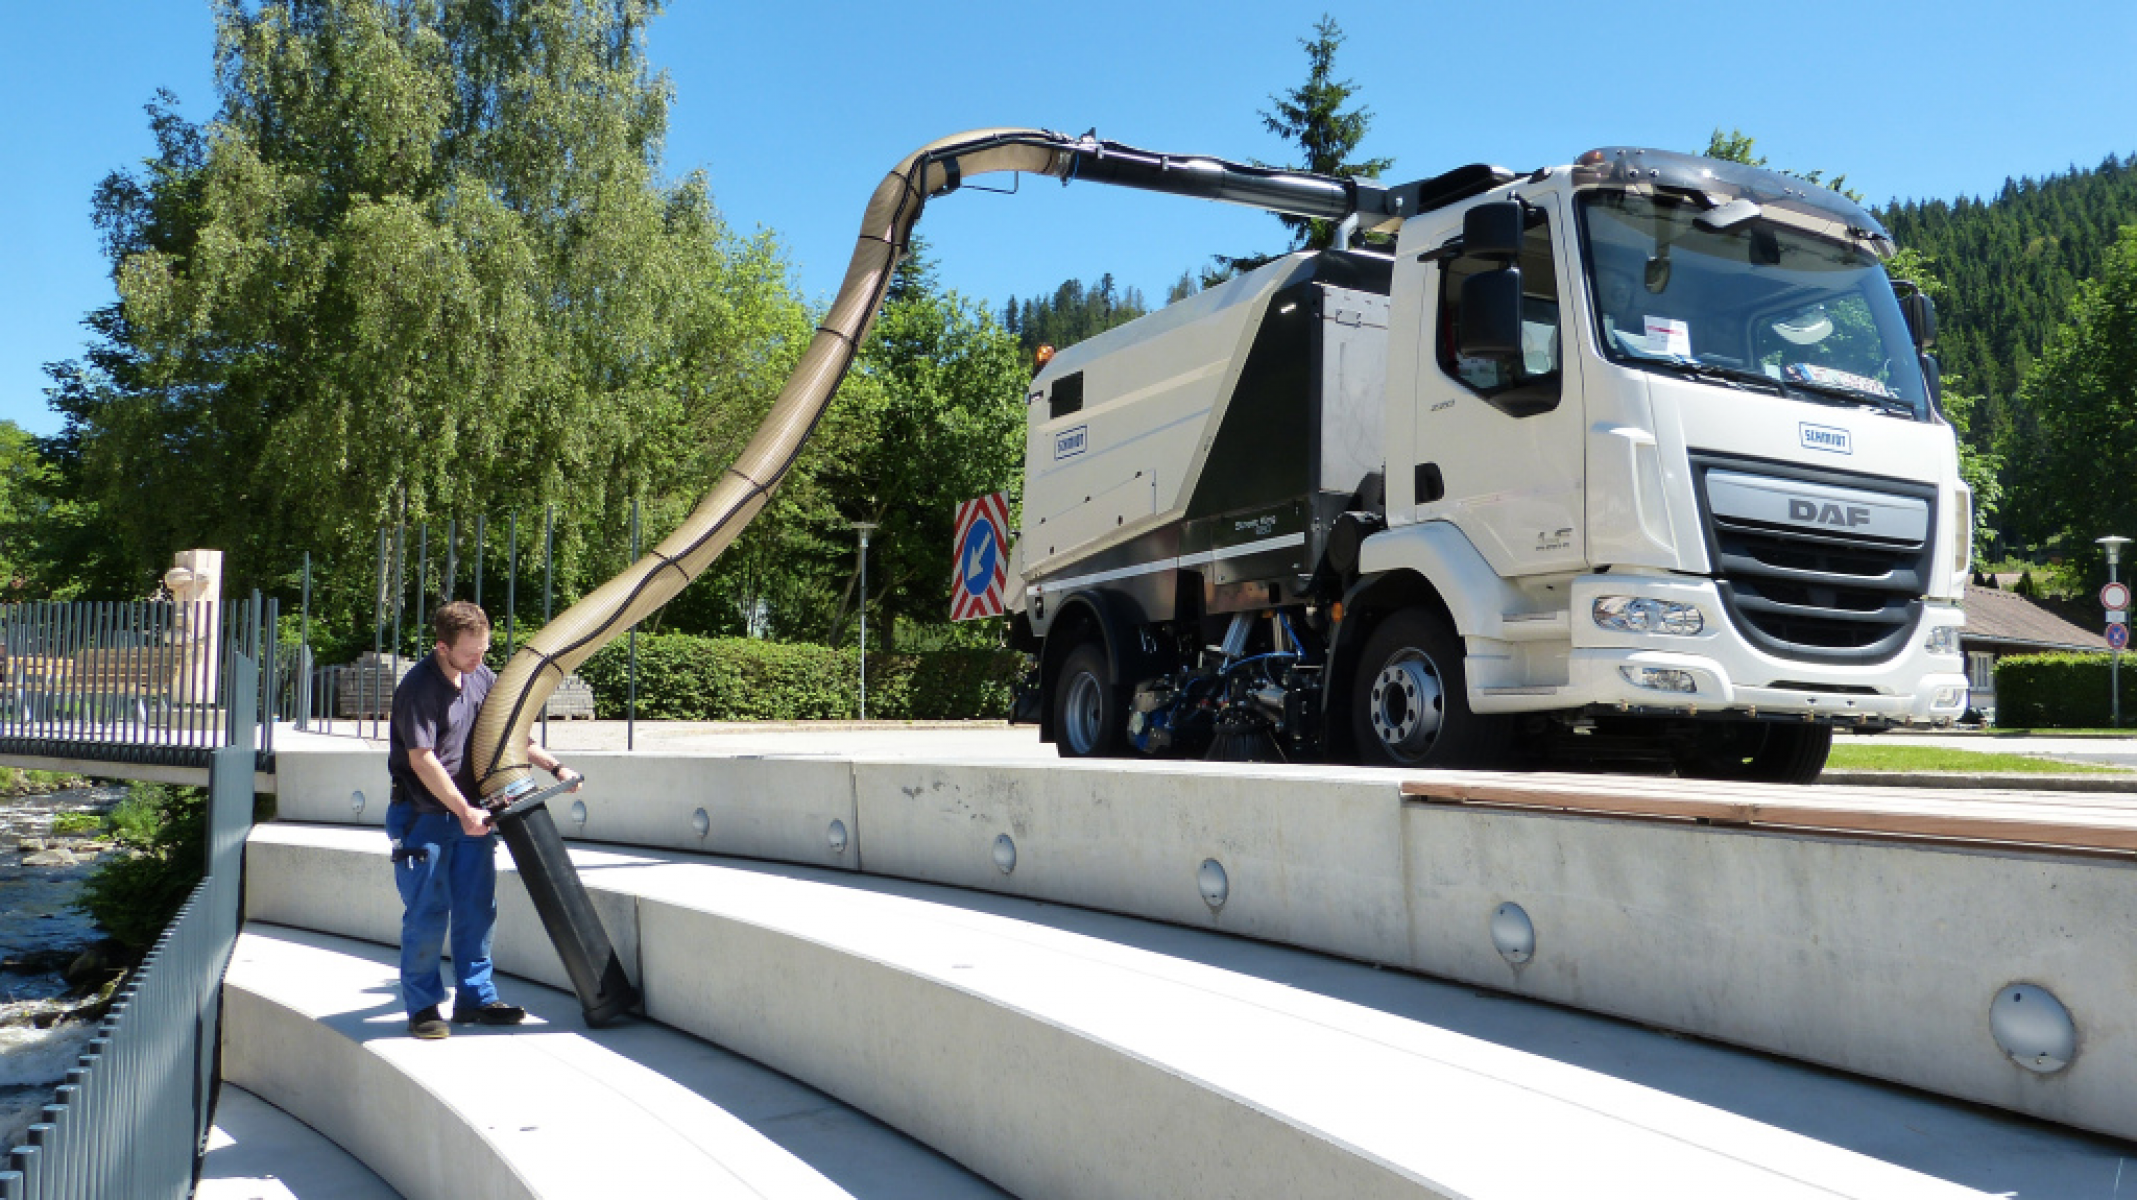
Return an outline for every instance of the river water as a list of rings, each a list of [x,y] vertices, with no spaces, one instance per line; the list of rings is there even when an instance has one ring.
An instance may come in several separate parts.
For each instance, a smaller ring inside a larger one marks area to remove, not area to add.
[[[95,1030],[92,1021],[54,1021],[69,1008],[69,986],[61,974],[66,961],[102,937],[93,921],[70,906],[94,868],[93,859],[70,866],[29,866],[21,843],[29,839],[49,839],[53,815],[63,812],[106,812],[125,794],[122,788],[96,787],[40,795],[0,798],[0,1152],[21,1142],[23,1128],[38,1119],[38,1113]]]

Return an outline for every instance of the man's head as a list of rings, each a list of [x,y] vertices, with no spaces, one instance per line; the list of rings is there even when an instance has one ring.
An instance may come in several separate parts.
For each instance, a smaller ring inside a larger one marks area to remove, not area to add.
[[[454,601],[440,607],[433,616],[437,653],[455,670],[462,673],[471,672],[481,665],[490,642],[490,622],[482,608],[468,601]]]

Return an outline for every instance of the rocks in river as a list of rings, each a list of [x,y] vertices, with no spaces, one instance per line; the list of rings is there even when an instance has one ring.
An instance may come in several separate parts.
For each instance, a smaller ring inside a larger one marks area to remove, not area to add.
[[[80,860],[71,852],[65,849],[49,849],[30,854],[22,859],[23,865],[37,867],[68,867],[78,865]]]
[[[42,838],[23,838],[18,845],[23,854],[32,854],[45,851],[48,843]]]
[[[63,975],[68,983],[77,987],[93,983],[102,984],[111,974],[125,971],[132,960],[124,945],[110,938],[87,947],[66,966]]]

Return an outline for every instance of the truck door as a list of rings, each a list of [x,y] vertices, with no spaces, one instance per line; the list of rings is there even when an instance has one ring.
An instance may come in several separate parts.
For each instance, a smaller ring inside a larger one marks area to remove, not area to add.
[[[1442,259],[1423,282],[1416,374],[1414,450],[1417,520],[1446,519],[1462,530],[1502,577],[1580,570],[1585,564],[1583,498],[1584,424],[1576,354],[1568,354],[1559,299],[1573,292],[1572,264],[1558,197],[1546,193],[1532,198],[1518,265],[1523,277],[1523,354],[1514,362],[1466,359],[1457,352],[1463,280],[1502,265],[1457,253]],[[1459,211],[1430,245],[1441,245],[1461,232]]]

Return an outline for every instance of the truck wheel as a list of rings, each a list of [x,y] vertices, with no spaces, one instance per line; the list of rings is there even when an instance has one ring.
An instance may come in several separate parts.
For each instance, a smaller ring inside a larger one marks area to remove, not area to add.
[[[1117,688],[1107,682],[1107,661],[1102,645],[1088,641],[1076,647],[1066,658],[1056,681],[1054,697],[1055,742],[1058,755],[1065,758],[1117,757],[1121,752],[1125,728],[1125,711]]]
[[[1833,733],[1831,726],[1803,724],[1768,725],[1768,734],[1764,744],[1750,760],[1748,778],[1760,782],[1791,784],[1813,784],[1823,770],[1831,748]]]
[[[1822,771],[1830,750],[1833,730],[1828,725],[1734,722],[1707,727],[1692,753],[1678,763],[1678,774],[1683,777],[1766,783],[1805,784],[1814,783]]]
[[[1440,768],[1484,765],[1496,761],[1508,749],[1513,725],[1505,719],[1473,713],[1468,707],[1462,642],[1435,614],[1413,609],[1396,614],[1382,622],[1365,644],[1351,688],[1353,737],[1362,763],[1367,765]]]

